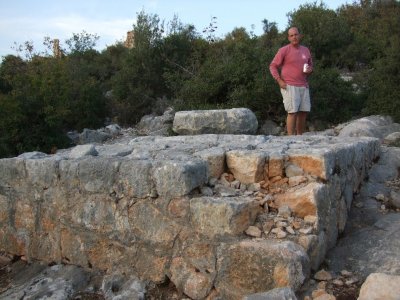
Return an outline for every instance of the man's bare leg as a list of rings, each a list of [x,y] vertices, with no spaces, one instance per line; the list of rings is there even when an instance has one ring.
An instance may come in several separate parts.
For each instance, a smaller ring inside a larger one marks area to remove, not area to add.
[[[295,113],[288,113],[287,118],[287,131],[288,135],[293,135],[295,134],[296,122],[297,114]]]
[[[300,111],[297,113],[296,124],[297,135],[302,135],[305,131],[306,124],[307,112],[303,111]]]

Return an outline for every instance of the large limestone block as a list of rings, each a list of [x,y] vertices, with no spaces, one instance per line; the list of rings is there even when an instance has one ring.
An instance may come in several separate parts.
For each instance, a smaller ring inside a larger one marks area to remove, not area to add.
[[[270,240],[247,240],[230,244],[223,244],[219,247],[217,265],[218,274],[216,279],[215,286],[224,299],[242,299],[243,296],[266,291],[280,287],[290,287],[296,290],[301,286],[310,273],[310,267],[308,257],[301,246],[289,241],[282,242]]]
[[[318,177],[322,179],[327,180],[332,172],[334,166],[333,163],[329,164],[327,159],[324,154],[320,155],[321,154],[314,155],[312,154],[301,153],[297,154],[291,154],[289,157],[289,162],[299,167],[305,171],[305,172]],[[326,153],[327,156],[331,153]],[[331,159],[332,162],[335,159]]]
[[[318,190],[322,188],[323,184],[315,182],[312,182],[307,185],[303,187],[299,188],[293,188],[288,190],[284,193],[274,195],[274,200],[275,204],[279,207],[286,205],[289,206],[293,213],[297,216],[303,218],[308,215],[317,215],[317,201],[316,197]]]
[[[198,159],[194,159],[189,161],[177,161],[173,160],[167,161],[158,161],[155,165],[153,171],[153,178],[155,179],[156,189],[158,194],[163,197],[170,198],[182,196],[187,194],[197,187],[199,187],[207,182],[207,163]]]
[[[9,187],[14,185],[18,181],[23,179],[26,177],[25,160],[18,158],[8,158],[0,160],[0,194],[6,194]]]
[[[283,155],[279,153],[274,152],[270,154],[269,155],[268,166],[268,170],[267,174],[269,178],[275,177],[278,176],[284,176],[285,162],[287,158]]]
[[[161,211],[155,207],[149,200],[143,200],[137,202],[129,208],[129,222],[134,233],[141,240],[151,243],[155,243],[162,244],[164,247],[171,248],[176,237],[181,229],[181,226],[172,220],[163,215]]]
[[[136,245],[127,245],[116,240],[108,239],[107,237],[103,236],[94,235],[93,232],[87,231],[76,230],[72,228],[63,228],[61,232],[60,244],[54,245],[60,248],[62,261],[72,264],[88,267],[95,267],[104,270],[117,270],[122,273],[132,273],[131,269],[134,264],[136,253]]]
[[[161,249],[155,248],[153,244],[145,244],[144,246],[140,247],[132,258],[135,260],[135,268],[138,273],[141,277],[156,283],[163,283],[166,278],[166,269],[170,262],[169,254],[164,251],[159,251]]]
[[[208,149],[196,152],[194,155],[202,159],[207,162],[208,168],[208,173],[210,177],[219,178],[225,171],[225,152],[222,148],[214,148]]]
[[[254,113],[250,110],[246,108],[233,108],[235,109],[217,110],[180,111],[176,113],[173,122],[173,131],[181,135],[191,135],[215,133],[216,134],[255,134],[258,127],[258,122]]]
[[[192,265],[188,264],[182,257],[176,257],[172,260],[170,269],[171,275],[171,281],[181,290],[192,299],[200,300],[205,298],[213,287],[213,283],[215,276],[215,272],[211,274],[197,269]]]
[[[210,237],[228,234],[229,235],[235,235],[243,233],[247,229],[249,225],[253,224],[256,217],[261,211],[261,208],[258,202],[250,198],[246,197],[218,198],[212,197],[191,198],[190,205],[191,219],[194,230]]]
[[[151,161],[147,160],[123,160],[120,166],[118,176],[118,181],[121,187],[121,193],[125,196],[133,197],[138,198],[143,198],[155,195],[155,185],[154,181],[152,177],[152,170],[153,166]]]
[[[265,175],[268,171],[268,166],[267,162],[268,158],[267,154],[263,152],[247,150],[234,150],[226,153],[226,158],[228,169],[232,172],[236,179],[245,184],[254,183],[264,180]]]
[[[86,195],[84,199],[78,197],[68,199],[62,209],[61,221],[86,230],[96,231],[98,233],[104,233],[113,231],[119,223],[118,219],[119,215],[116,210],[116,206],[114,202],[111,198],[96,196],[98,195]]]
[[[119,167],[120,161],[112,158],[108,159],[89,156],[78,160],[64,160],[60,161],[60,181],[63,187],[67,190],[75,189],[78,187],[90,193],[111,193],[114,185]]]
[[[56,184],[58,177],[58,172],[59,158],[55,157],[50,158],[40,159],[27,159],[25,163],[26,167],[27,181],[38,187],[42,188],[48,188],[52,185]]]

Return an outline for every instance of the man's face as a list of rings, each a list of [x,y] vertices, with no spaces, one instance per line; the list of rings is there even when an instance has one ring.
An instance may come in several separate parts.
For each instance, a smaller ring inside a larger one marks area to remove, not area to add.
[[[293,28],[288,31],[288,39],[293,46],[297,46],[300,42],[301,38],[301,36],[296,28]]]

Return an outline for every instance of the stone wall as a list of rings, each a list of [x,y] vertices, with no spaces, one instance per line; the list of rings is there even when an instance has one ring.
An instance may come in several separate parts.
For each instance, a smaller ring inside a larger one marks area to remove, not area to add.
[[[39,153],[27,153],[19,157],[0,160],[0,249],[26,258],[80,265],[86,267],[137,275],[143,279],[160,283],[169,278],[178,289],[194,300],[218,295],[224,299],[239,299],[245,295],[285,286],[298,289],[309,275],[311,269],[317,269],[327,250],[334,245],[339,234],[344,228],[353,197],[380,151],[379,141],[372,138],[341,138],[316,136],[284,137],[209,134],[196,136],[158,137],[138,137],[126,144],[104,145],[82,145],[50,155]]]

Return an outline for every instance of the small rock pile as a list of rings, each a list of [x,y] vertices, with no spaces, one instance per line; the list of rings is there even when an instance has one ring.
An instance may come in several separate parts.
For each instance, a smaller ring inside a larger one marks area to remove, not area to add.
[[[303,218],[294,215],[289,206],[285,205],[278,207],[274,201],[274,194],[283,193],[288,187],[302,186],[311,181],[316,181],[315,177],[310,175],[305,176],[301,175],[293,176],[288,178],[286,177],[277,176],[268,182],[262,181],[258,183],[244,184],[235,178],[233,174],[229,173],[223,173],[219,179],[212,178],[209,183],[210,187],[203,187],[200,192],[206,196],[211,196],[216,195],[226,197],[246,196],[253,197],[257,200],[263,209],[263,213],[259,215],[254,225],[248,227],[244,234],[254,238],[277,239],[287,239],[303,244],[301,236],[314,233],[317,217],[314,215],[308,215]]]
[[[397,178],[397,179],[386,181],[385,184],[386,187],[390,188],[390,194],[388,197],[381,193],[379,193],[374,197],[377,201],[381,202],[380,211],[383,213],[388,213],[389,211],[393,211],[400,212],[400,179]]]
[[[313,277],[304,288],[308,290],[302,293],[302,299],[307,300],[324,300],[347,299],[356,299],[361,285],[361,282],[359,277],[351,272],[346,270],[342,270],[339,274],[331,274],[333,273],[325,270],[326,269],[322,269],[315,273]]]

